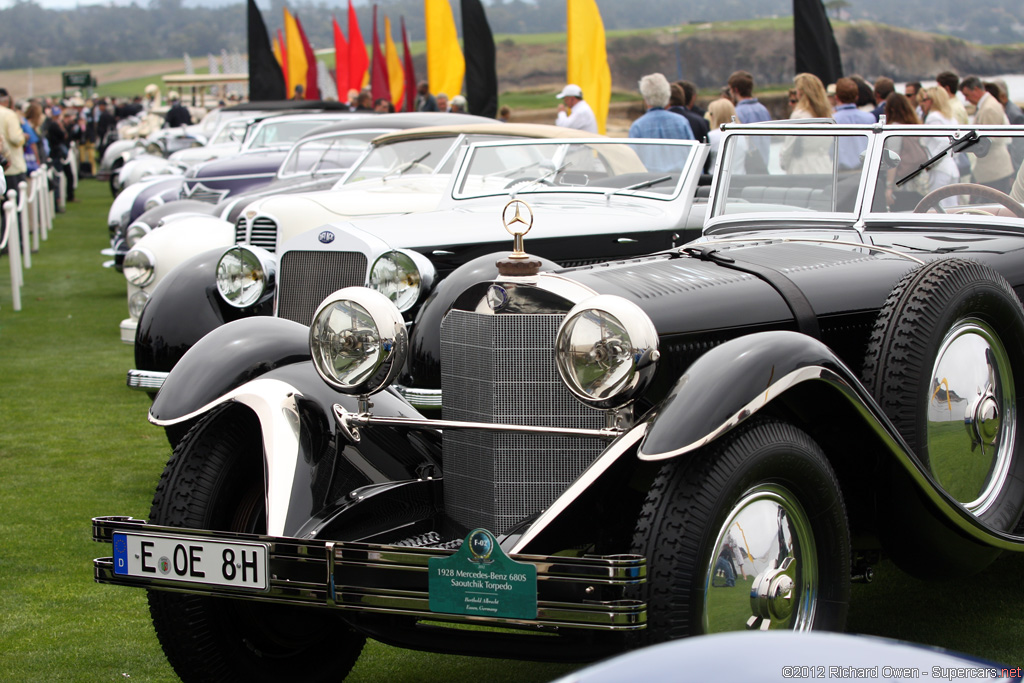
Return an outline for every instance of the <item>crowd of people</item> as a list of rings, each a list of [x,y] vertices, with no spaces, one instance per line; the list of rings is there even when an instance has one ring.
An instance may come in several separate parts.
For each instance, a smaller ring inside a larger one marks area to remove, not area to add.
[[[840,78],[826,86],[815,74],[798,73],[789,92],[789,119],[831,119],[840,124],[873,124],[883,119],[889,124],[946,126],[971,124],[1024,125],[1024,112],[1009,98],[1006,83],[1000,80],[984,81],[975,75],[962,79],[950,70],[936,75],[936,85],[926,88],[919,82],[907,83],[902,94],[897,92],[893,79],[881,76],[871,84],[858,75]],[[719,152],[723,122],[755,123],[778,119],[754,96],[754,78],[744,70],[732,73],[718,98],[709,102],[706,111],[696,104],[696,87],[686,80],[671,84],[660,72],[641,77],[639,87],[646,112],[631,124],[629,131],[630,138],[695,139],[710,144],[709,169]],[[899,210],[932,190],[960,182],[973,182],[991,187],[1024,202],[1024,139],[994,138],[988,152],[971,160],[967,154],[948,154],[920,175],[917,186],[902,191],[890,186],[886,199],[891,210]],[[841,172],[859,169],[866,142],[854,136],[840,138],[833,160],[830,139],[823,137],[817,150],[813,139],[792,137],[781,147],[778,161],[782,171],[791,174],[830,173],[834,162]],[[556,96],[560,101],[555,125],[597,133],[597,121],[578,84],[567,84]],[[945,136],[893,139],[893,145],[905,144],[907,149],[894,149],[902,158],[901,169],[915,168],[949,144]],[[734,170],[743,173],[766,173],[770,162],[770,137],[764,136],[751,140],[751,148],[734,157]],[[942,201],[947,206],[957,202],[954,196]],[[900,178],[899,168],[889,174]]]

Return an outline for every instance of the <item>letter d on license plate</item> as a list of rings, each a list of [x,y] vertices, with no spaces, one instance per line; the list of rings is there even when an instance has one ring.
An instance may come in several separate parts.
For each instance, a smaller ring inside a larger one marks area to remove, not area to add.
[[[114,571],[118,575],[261,590],[266,590],[268,571],[267,548],[266,544],[213,541],[209,539],[127,533],[113,533]]]

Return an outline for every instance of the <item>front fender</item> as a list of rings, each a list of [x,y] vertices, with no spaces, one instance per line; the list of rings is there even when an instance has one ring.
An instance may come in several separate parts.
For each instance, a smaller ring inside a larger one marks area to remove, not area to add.
[[[162,425],[172,425],[207,411],[221,397],[240,386],[276,368],[310,359],[308,327],[283,319],[267,317],[244,319],[221,326],[202,338],[185,354],[166,378],[151,408],[151,422]]]
[[[208,333],[229,322],[254,316],[269,317],[273,309],[273,290],[266,292],[256,304],[246,309],[237,309],[223,301],[216,290],[216,265],[225,248],[219,247],[201,253],[186,260],[169,272],[160,282],[140,315],[135,338],[135,364],[139,370],[166,372],[171,370],[194,345]]]
[[[357,399],[336,392],[320,379],[308,358],[307,327],[280,319],[241,321],[224,326],[199,343],[172,372],[152,405],[149,420],[162,427],[211,416],[206,428],[216,429],[217,409],[232,404],[243,405],[259,419],[267,486],[268,534],[279,536],[298,536],[315,527],[318,514],[328,506],[336,507],[331,491],[345,493],[364,486],[417,479],[426,464],[439,471],[439,436],[435,433],[392,429],[366,430],[358,444],[351,444],[339,432],[331,410],[336,402],[350,411],[358,411]],[[421,415],[396,396],[385,391],[372,397],[376,414],[423,419]]]
[[[891,465],[896,482],[875,482],[876,492],[884,485],[904,491],[897,504],[906,507],[901,516],[917,515],[917,533],[923,534],[922,524],[935,525],[928,531],[941,545],[961,544],[964,553],[982,553],[981,548],[1024,551],[1024,537],[994,529],[980,521],[941,487],[904,440],[858,378],[826,345],[811,337],[791,331],[770,331],[743,336],[724,343],[703,355],[690,366],[651,419],[649,428],[637,452],[641,461],[658,461],[681,457],[715,441],[748,418],[811,383],[819,383],[830,390],[825,400],[835,400],[835,410],[854,415],[854,423],[845,427],[867,436],[880,446],[880,457]],[[878,522],[884,525],[904,520],[889,519]],[[917,503],[907,494],[917,494]]]

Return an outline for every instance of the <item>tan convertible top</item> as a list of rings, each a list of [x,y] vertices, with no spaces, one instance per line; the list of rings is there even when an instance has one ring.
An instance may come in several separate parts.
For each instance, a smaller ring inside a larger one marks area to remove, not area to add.
[[[530,138],[603,138],[607,136],[552,125],[523,123],[496,123],[489,123],[426,127],[409,129],[381,135],[373,140],[374,145],[389,144],[400,140],[433,137],[444,137],[462,134],[497,135]]]

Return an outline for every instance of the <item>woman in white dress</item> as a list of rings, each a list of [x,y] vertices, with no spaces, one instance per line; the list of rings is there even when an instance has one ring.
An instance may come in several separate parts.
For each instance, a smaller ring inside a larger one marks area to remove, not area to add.
[[[833,142],[832,136],[823,136],[818,138],[807,136],[790,136],[783,144],[780,155],[780,165],[789,174],[814,174],[831,173],[833,165],[830,153]],[[816,75],[808,73],[800,73],[794,79],[797,101],[789,119],[831,118],[833,113],[829,103],[825,87]]]
[[[952,112],[948,94],[943,87],[934,86],[924,89],[918,101],[924,115],[924,125],[953,126],[957,125]],[[949,151],[943,158],[928,169],[928,190],[932,191],[959,181],[960,172]],[[931,157],[936,154],[949,143],[948,139],[943,136],[922,138],[921,141]],[[945,208],[957,205],[959,199],[955,196],[941,200],[940,205]]]

